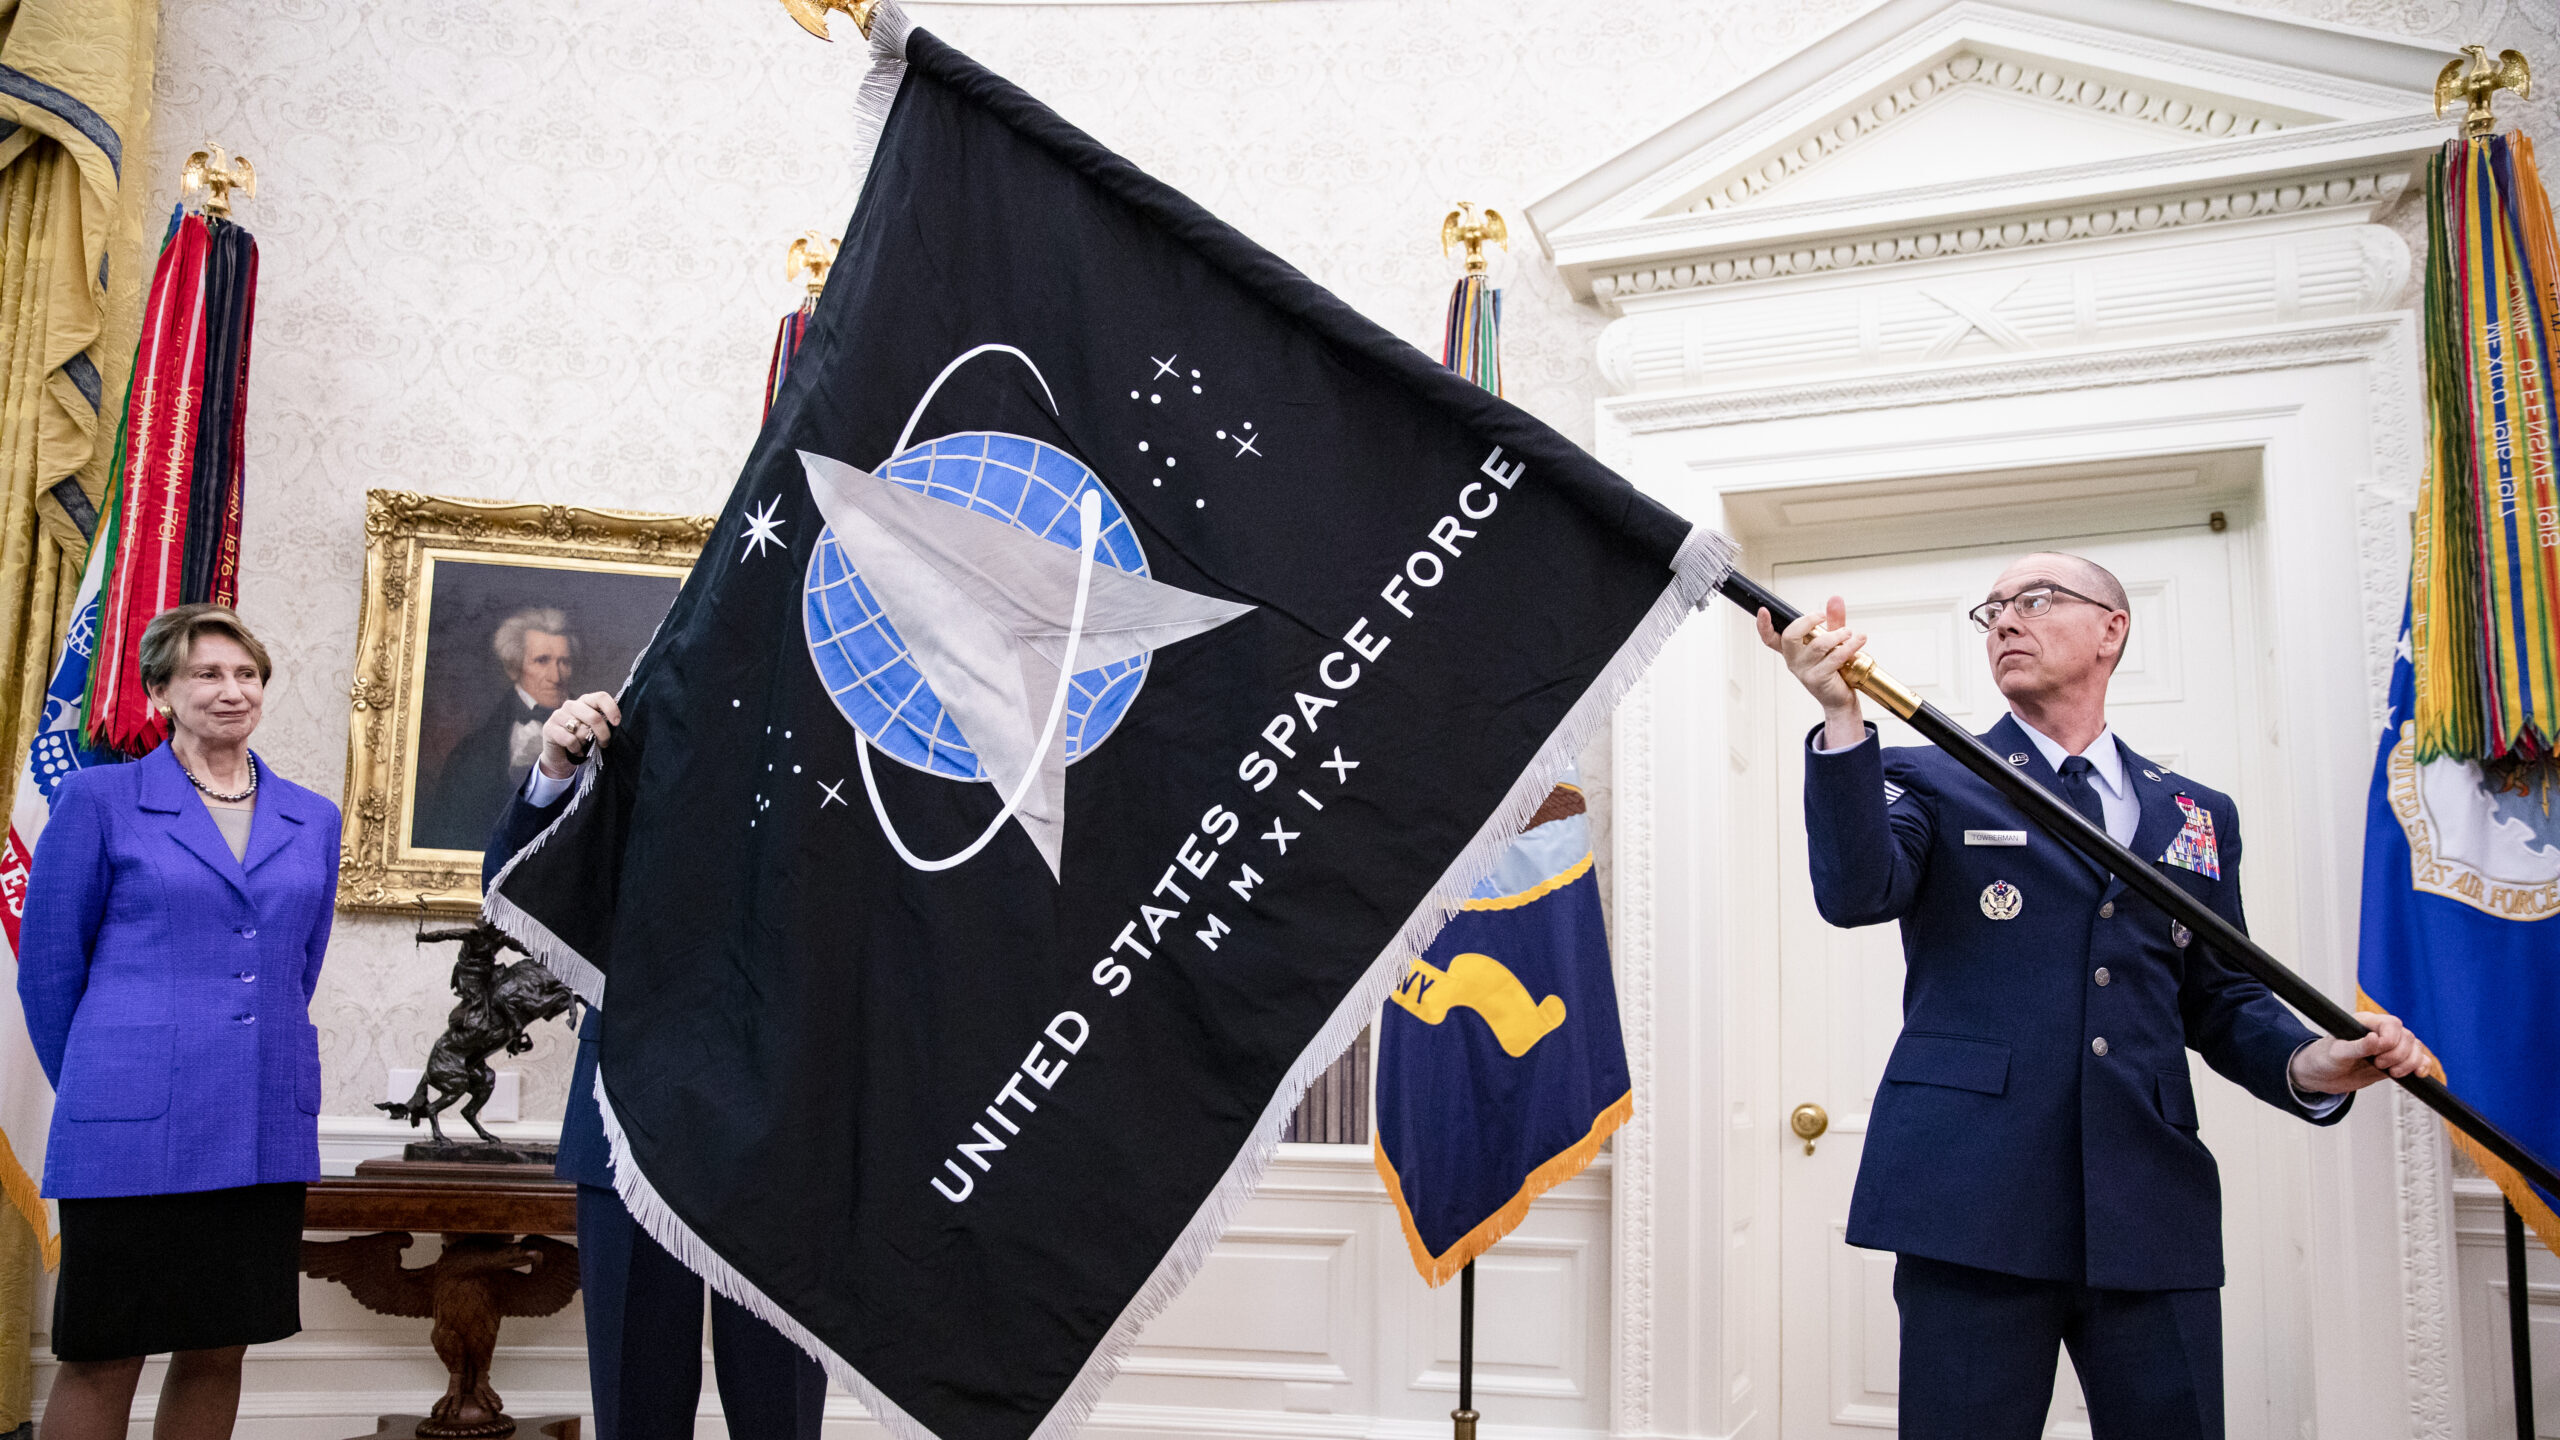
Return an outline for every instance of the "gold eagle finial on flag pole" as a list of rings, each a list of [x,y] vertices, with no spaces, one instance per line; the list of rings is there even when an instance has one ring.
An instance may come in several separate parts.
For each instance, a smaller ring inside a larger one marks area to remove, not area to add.
[[[255,169],[245,157],[233,155],[217,142],[208,141],[204,148],[191,153],[184,164],[181,180],[182,201],[196,203],[207,217],[226,218],[231,214],[230,192],[236,188],[247,198],[256,198]]]
[[[793,239],[786,256],[786,275],[796,282],[805,276],[808,295],[813,298],[822,293],[828,273],[837,258],[841,242],[812,229]]]
[[[827,13],[832,10],[849,15],[864,36],[868,38],[872,19],[878,0],[780,0],[784,7],[802,28],[821,40],[831,40],[826,19]]]
[[[2435,113],[2442,117],[2448,104],[2458,99],[2468,99],[2464,133],[2466,138],[2479,138],[2493,133],[2495,122],[2491,107],[2493,94],[2500,89],[2511,89],[2521,98],[2530,98],[2531,76],[2526,56],[2513,49],[2504,50],[2493,63],[2483,45],[2462,46],[2465,58],[2449,61],[2438,75],[2435,88]]]
[[[1444,257],[1460,247],[1464,249],[1466,271],[1472,274],[1488,274],[1490,266],[1483,247],[1489,240],[1507,250],[1507,226],[1499,212],[1486,207],[1478,219],[1478,207],[1473,202],[1461,201],[1445,218],[1440,231]]]

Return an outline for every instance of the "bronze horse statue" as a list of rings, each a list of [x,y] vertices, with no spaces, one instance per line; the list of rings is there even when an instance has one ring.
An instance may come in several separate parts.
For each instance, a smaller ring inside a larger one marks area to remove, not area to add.
[[[459,1000],[431,1051],[417,1089],[407,1102],[380,1102],[377,1107],[414,1125],[425,1119],[438,1146],[448,1144],[438,1118],[444,1110],[462,1101],[461,1117],[485,1142],[502,1144],[477,1118],[494,1091],[495,1077],[485,1058],[502,1047],[508,1055],[522,1054],[533,1046],[528,1030],[534,1022],[563,1015],[574,998],[570,991],[530,957],[500,967],[497,960],[504,949],[524,955],[523,947],[486,922],[465,928],[420,932],[420,943],[461,942],[450,983]]]

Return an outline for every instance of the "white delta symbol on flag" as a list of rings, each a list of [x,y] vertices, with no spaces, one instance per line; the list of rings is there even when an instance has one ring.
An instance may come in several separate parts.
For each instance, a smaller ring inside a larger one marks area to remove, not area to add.
[[[866,742],[858,751],[865,787],[884,834],[908,865],[928,871],[952,868],[977,854],[1012,818],[1058,877],[1064,843],[1064,769],[1105,741],[1141,690],[1152,650],[1216,628],[1254,608],[1153,581],[1137,536],[1117,501],[1088,466],[1054,445],[998,431],[965,431],[910,445],[915,426],[938,389],[960,366],[984,354],[1011,355],[1050,391],[1034,362],[1014,346],[982,344],[951,361],[927,389],[878,474],[802,450],[806,482],[827,526],[809,558],[803,615],[813,663],[836,706]],[[907,846],[881,800],[868,751],[873,747],[910,767],[960,782],[991,782],[1005,805],[975,842],[949,857],[921,858]]]

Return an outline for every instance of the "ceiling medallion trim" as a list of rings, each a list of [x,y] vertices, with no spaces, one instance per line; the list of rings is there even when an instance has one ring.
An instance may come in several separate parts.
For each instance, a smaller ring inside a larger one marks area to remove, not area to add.
[[[2090,206],[2006,219],[1976,219],[1860,239],[1773,248],[1708,260],[1702,258],[1594,274],[1590,280],[1593,295],[1606,304],[1622,304],[1631,297],[1838,271],[1874,268],[1981,253],[2211,225],[2352,205],[2369,205],[2392,200],[2408,182],[2406,172],[2392,170],[2331,178],[2220,188],[2205,193]]]
[[[1892,87],[1792,146],[1743,163],[1710,181],[1704,194],[1674,202],[1661,213],[1713,214],[1752,201],[1965,89],[1987,89],[2061,107],[2112,115],[2208,139],[2281,132],[2289,122],[2264,109],[2238,109],[2225,97],[2201,97],[2046,63],[2033,63],[1966,49]]]

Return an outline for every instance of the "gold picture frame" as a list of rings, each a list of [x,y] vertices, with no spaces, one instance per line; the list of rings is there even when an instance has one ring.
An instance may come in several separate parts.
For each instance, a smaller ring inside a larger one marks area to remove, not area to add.
[[[489,804],[482,771],[508,763],[488,743],[521,745],[528,682],[550,694],[616,689],[678,590],[714,526],[715,517],[641,513],[372,490],[367,493],[367,550],[351,705],[338,906],[352,912],[471,915],[480,909],[480,847],[468,842],[498,818],[475,822],[467,803]],[[561,650],[542,679],[527,680],[527,625],[536,648]],[[513,662],[501,630],[515,630]]]

